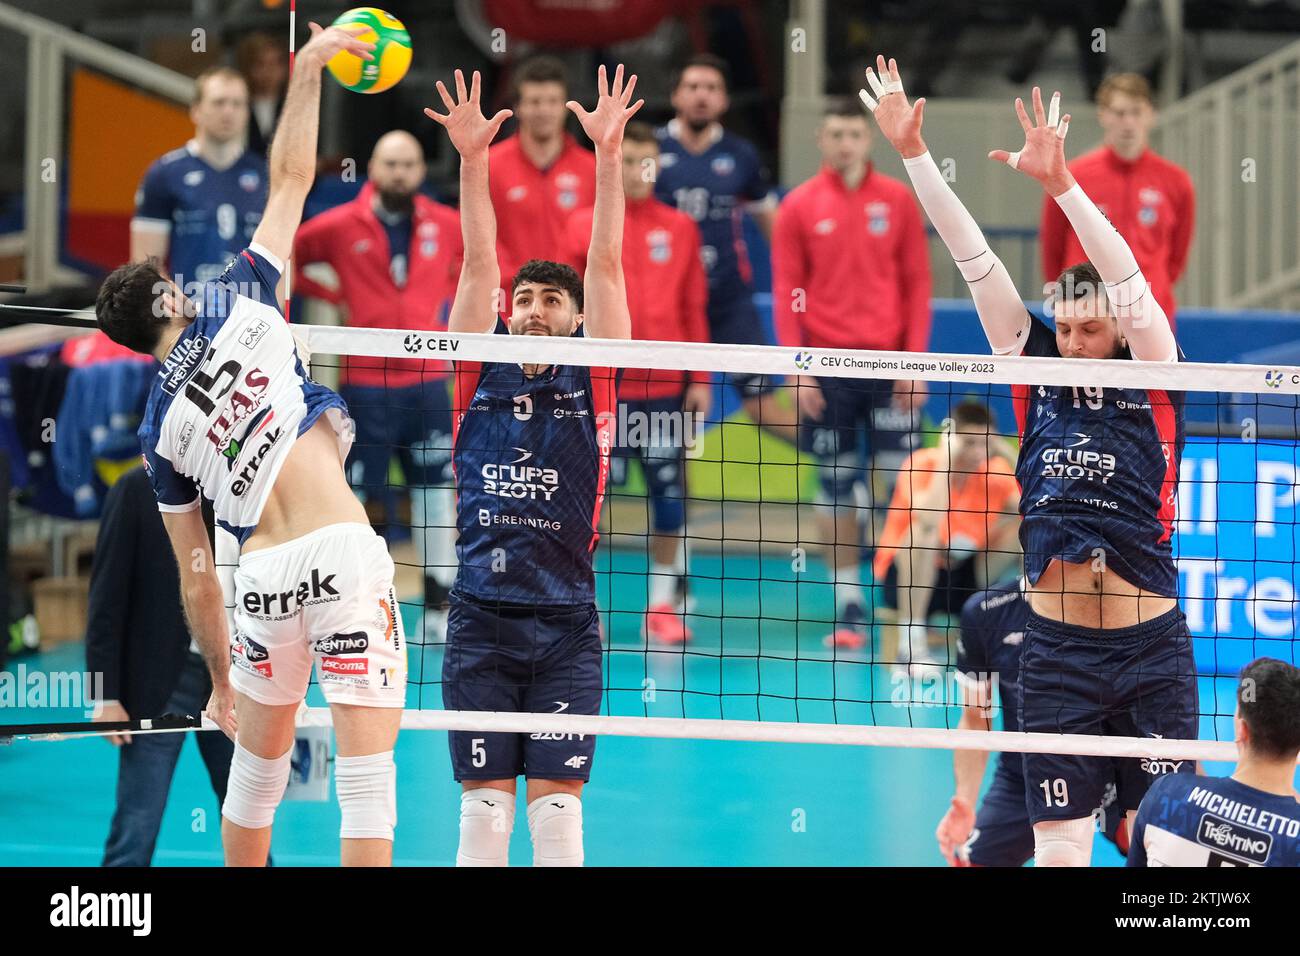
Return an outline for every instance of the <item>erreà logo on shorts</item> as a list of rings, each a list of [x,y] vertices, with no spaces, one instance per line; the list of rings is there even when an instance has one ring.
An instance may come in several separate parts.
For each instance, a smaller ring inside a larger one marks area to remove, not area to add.
[[[50,926],[66,928],[93,927],[117,927],[130,928],[137,937],[150,936],[152,900],[149,892],[125,893],[82,893],[75,884],[68,893],[56,893],[51,898]]]
[[[174,395],[191,376],[198,367],[208,350],[210,343],[206,336],[196,335],[174,349],[164,360],[161,374],[164,378],[162,388],[164,392]]]
[[[332,585],[337,573],[322,575],[319,569],[312,568],[309,580],[300,582],[293,588],[276,592],[249,591],[243,594],[242,601],[244,610],[249,614],[263,617],[284,616],[295,614],[303,607],[340,600],[340,592]]]
[[[1268,833],[1238,824],[1206,812],[1199,821],[1196,840],[1200,844],[1211,848],[1219,852],[1263,865],[1267,862],[1273,837]]]

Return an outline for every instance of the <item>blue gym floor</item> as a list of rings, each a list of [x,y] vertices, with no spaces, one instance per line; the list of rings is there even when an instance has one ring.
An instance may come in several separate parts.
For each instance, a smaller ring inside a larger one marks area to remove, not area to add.
[[[707,866],[943,865],[933,834],[952,794],[951,754],[939,750],[604,737],[597,748],[593,778],[583,797],[588,865]],[[787,560],[753,557],[693,557],[694,635],[686,650],[647,652],[636,612],[644,603],[644,556],[605,550],[599,584],[602,608],[626,609],[606,615],[608,712],[618,714],[955,727],[958,713],[944,702],[938,684],[908,686],[892,681],[886,668],[870,665],[868,651],[832,652],[821,645],[831,613],[831,589],[823,583],[796,583]],[[114,748],[100,739],[18,742],[0,748],[0,866],[97,866],[112,813],[117,763]],[[399,825],[395,853],[398,865],[451,865],[455,858],[460,790],[453,780],[444,732],[407,731],[397,744]],[[194,745],[182,750],[155,856],[158,865],[219,865],[219,812]],[[285,802],[277,816],[272,852],[280,865],[336,865],[338,809],[328,803]],[[411,647],[408,706],[440,707],[441,649]],[[73,645],[18,660],[30,671],[83,671],[84,648]],[[1232,680],[1201,679],[1201,710],[1231,714]],[[79,711],[0,709],[0,723],[83,719]],[[523,806],[518,807],[511,864],[532,862]],[[1202,738],[1231,738],[1230,720],[1203,718]],[[1122,857],[1099,835],[1093,865],[1122,865]],[[1231,766],[1215,764],[1207,772],[1225,775]],[[909,696],[928,702],[926,706],[907,705]],[[811,566],[803,579],[824,574]]]

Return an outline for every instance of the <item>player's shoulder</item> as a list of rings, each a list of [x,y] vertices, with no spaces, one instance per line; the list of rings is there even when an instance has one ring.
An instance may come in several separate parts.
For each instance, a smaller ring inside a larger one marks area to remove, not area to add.
[[[188,146],[181,146],[165,153],[151,164],[151,169],[168,170],[194,165],[196,158]]]

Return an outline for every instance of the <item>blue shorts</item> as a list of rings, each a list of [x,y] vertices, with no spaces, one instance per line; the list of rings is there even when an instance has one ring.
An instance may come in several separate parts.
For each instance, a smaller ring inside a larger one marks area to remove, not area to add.
[[[1191,638],[1182,610],[1176,607],[1158,618],[1130,628],[1100,630],[1069,626],[1029,613],[1021,654],[1022,728],[1027,732],[1195,739],[1198,735],[1199,716],[1197,674]],[[1136,809],[1150,785],[1163,774],[1195,772],[1195,761],[1025,753],[1024,761],[1026,801],[1031,821],[1076,819],[1092,815],[1104,803],[1108,783],[1115,786],[1114,806],[1120,814]]]
[[[754,305],[751,292],[746,289],[739,293],[728,295],[710,293],[707,310],[711,341],[718,344],[770,345],[761,320]],[[781,386],[781,377],[752,373],[727,373],[725,379],[746,399],[776,391]]]
[[[1033,857],[1035,844],[1033,830],[1026,811],[1023,782],[1019,779],[998,773],[979,806],[971,836],[957,853],[973,866],[988,867],[1020,867]]]
[[[484,604],[453,591],[450,606],[442,675],[444,707],[449,710],[543,713],[599,714],[603,683],[599,618],[594,605],[547,608]],[[448,739],[456,781],[512,779],[522,774],[535,779],[589,780],[596,741],[593,735],[535,733],[529,734],[450,731]]]
[[[667,534],[681,531],[685,523],[685,453],[682,426],[666,428],[656,426],[640,429],[629,426],[624,437],[644,436],[646,440],[636,445],[616,445],[610,460],[610,485],[621,485],[626,482],[628,461],[635,457],[641,463],[652,512],[653,532]],[[681,396],[665,398],[622,402],[623,410],[629,422],[636,421],[631,415],[644,416],[643,421],[683,423]]]
[[[885,452],[897,452],[902,455],[913,446],[914,430],[906,413],[894,414],[893,401],[894,385],[893,381],[828,377],[817,377],[826,405],[819,419],[805,419],[800,426],[800,448],[817,459],[823,489],[831,502],[842,503],[851,500],[853,485],[866,481],[868,457]]]
[[[399,388],[344,386],[340,392],[356,425],[356,439],[348,464],[349,483],[364,492],[369,500],[382,500],[386,491],[390,460],[397,456],[408,486],[439,486],[452,484],[452,403],[449,378],[428,380],[418,385]]]

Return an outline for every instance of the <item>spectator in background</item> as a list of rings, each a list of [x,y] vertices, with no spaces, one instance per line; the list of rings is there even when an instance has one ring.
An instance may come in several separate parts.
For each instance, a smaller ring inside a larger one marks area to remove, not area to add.
[[[189,634],[182,611],[176,563],[146,471],[140,466],[122,476],[108,493],[98,535],[91,576],[86,641],[86,670],[103,675],[103,708],[96,721],[111,722],[173,714],[201,715],[212,690],[206,667]],[[172,733],[132,735],[126,732],[106,738],[120,749],[116,804],[102,866],[150,866],[180,749],[189,734]],[[222,732],[206,731],[194,734],[216,797],[218,814],[225,798],[234,745]],[[212,515],[205,505],[205,517],[211,535]]]
[[[238,69],[247,81],[250,95],[250,120],[248,126],[248,150],[264,157],[268,154],[275,127],[283,106],[288,80],[288,55],[283,43],[269,34],[258,32],[245,36],[238,45],[236,55]]]
[[[774,312],[778,339],[786,348],[845,348],[925,352],[929,341],[931,280],[925,231],[909,188],[875,170],[870,162],[871,130],[858,105],[844,100],[829,105],[817,136],[824,165],[819,173],[787,194],[778,211],[772,242]],[[802,423],[800,446],[818,461],[824,502],[820,517],[824,539],[834,543],[832,555],[836,596],[837,639],[852,645],[864,639],[866,616],[859,565],[862,537],[857,494],[872,490],[863,460],[892,450],[900,460],[909,443],[925,393],[925,382],[887,381],[802,375],[797,378],[796,401]],[[879,419],[892,407],[906,412],[907,430],[886,430]]]
[[[1154,296],[1174,324],[1175,306],[1173,287],[1185,268],[1193,233],[1195,210],[1194,188],[1187,171],[1149,149],[1149,136],[1157,115],[1148,81],[1136,74],[1128,73],[1108,77],[1097,92],[1098,118],[1103,130],[1103,145],[1067,164],[1075,179],[1130,246]],[[1045,195],[1040,228],[1041,254],[1045,281],[1052,284],[1069,267],[1087,260],[1087,255],[1057,203]]]
[[[624,370],[619,387],[620,407],[627,420],[654,423],[638,432],[646,437],[644,447],[617,447],[611,459],[611,484],[623,484],[628,460],[635,456],[642,464],[651,509],[650,574],[644,633],[651,639],[665,644],[683,643],[691,637],[685,624],[687,560],[685,534],[685,451],[687,442],[703,440],[700,424],[710,408],[712,392],[710,373],[635,369]],[[622,258],[633,339],[708,342],[707,285],[701,261],[699,232],[691,218],[654,198],[655,171],[659,165],[659,147],[652,127],[633,120],[624,130],[622,176],[626,202]],[[595,209],[584,209],[570,218],[570,251],[584,272]],[[658,422],[682,422],[680,429],[659,427]]]
[[[463,253],[458,213],[419,193],[427,172],[421,145],[411,134],[400,130],[387,133],[377,141],[368,164],[368,181],[356,199],[303,222],[294,240],[295,291],[342,306],[345,324],[357,327],[445,330],[445,308],[454,292]],[[424,575],[426,635],[443,633],[449,589],[455,575],[455,506],[451,458],[452,415],[447,363],[422,359],[350,358],[343,367],[340,391],[356,424],[357,438],[349,466],[349,481],[385,510],[384,524],[390,523],[387,479],[391,457],[397,457],[409,488],[413,540]],[[415,335],[406,346],[412,354],[425,353],[423,338]],[[319,266],[329,266],[329,281],[319,274]]]
[[[671,99],[677,116],[658,132],[662,159],[655,191],[658,198],[690,216],[700,228],[703,261],[708,279],[708,318],[713,343],[769,344],[754,304],[751,269],[742,235],[741,209],[749,209],[765,236],[771,238],[776,203],[756,150],[752,143],[726,131],[720,121],[729,108],[727,64],[712,54],[698,54],[686,62],[674,79]],[[794,411],[777,399],[778,384],[762,374],[729,374],[728,381],[741,393],[747,413],[758,424],[792,443],[797,441],[797,419]]]
[[[249,116],[247,84],[242,75],[230,67],[215,67],[196,78],[190,115],[195,125],[195,138],[151,164],[136,195],[136,211],[131,223],[130,255],[133,262],[156,258],[184,291],[196,295],[197,285],[216,278],[251,241],[266,202],[267,174],[265,159],[246,149],[245,140]]]
[[[595,158],[565,128],[567,118],[568,82],[564,64],[551,56],[540,56],[522,63],[514,74],[516,134],[490,147],[490,194],[498,222],[497,244],[503,287],[509,290],[515,272],[527,261],[536,257],[553,261],[567,253],[567,221],[574,211],[595,205]],[[503,301],[502,306],[508,314],[509,306]]]
[[[898,649],[886,645],[883,657],[898,666],[930,663],[928,621],[932,611],[956,618],[966,600],[978,589],[997,581],[1015,567],[1021,553],[1017,542],[1019,490],[1012,463],[1016,452],[998,437],[990,409],[975,400],[956,405],[936,447],[917,450],[906,460],[897,480],[873,569],[877,580],[885,583],[886,603],[898,609]]]

